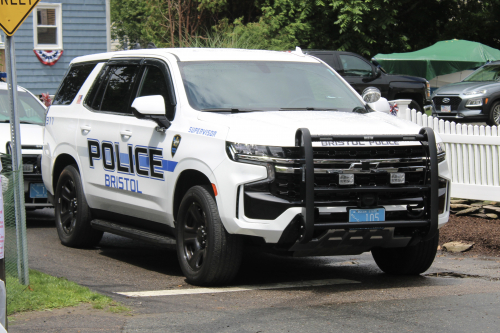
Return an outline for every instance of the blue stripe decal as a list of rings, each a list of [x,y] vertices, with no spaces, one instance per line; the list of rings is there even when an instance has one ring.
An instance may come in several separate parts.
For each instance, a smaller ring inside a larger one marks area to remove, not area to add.
[[[139,155],[139,161],[140,167],[147,168],[149,168],[149,157],[147,156]]]
[[[160,170],[168,171],[169,172],[173,172],[175,169],[178,162],[167,160],[163,159],[162,162],[162,166]]]
[[[126,153],[120,153],[120,161],[122,166],[128,166],[129,162],[129,155]]]

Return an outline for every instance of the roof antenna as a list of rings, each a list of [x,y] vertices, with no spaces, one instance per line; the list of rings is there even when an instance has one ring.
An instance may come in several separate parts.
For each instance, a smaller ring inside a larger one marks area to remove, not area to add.
[[[305,56],[305,55],[302,51],[300,47],[296,46],[296,49],[290,53],[292,53],[300,56]]]

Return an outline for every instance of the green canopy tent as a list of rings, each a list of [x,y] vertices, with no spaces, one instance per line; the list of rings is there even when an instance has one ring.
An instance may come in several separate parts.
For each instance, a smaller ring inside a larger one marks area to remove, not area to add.
[[[437,76],[449,74],[481,66],[489,61],[500,60],[500,50],[495,49],[477,42],[455,39],[438,42],[431,46],[414,52],[386,54],[377,54],[374,58],[388,73],[395,74],[400,74],[424,77],[429,81]]]

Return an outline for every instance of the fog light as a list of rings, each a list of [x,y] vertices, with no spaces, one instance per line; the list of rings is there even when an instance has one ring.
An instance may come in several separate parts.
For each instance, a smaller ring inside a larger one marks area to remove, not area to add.
[[[353,185],[354,183],[354,174],[340,174],[339,177],[339,184],[342,185]]]
[[[390,183],[393,184],[404,184],[405,182],[405,173],[391,173],[390,179]]]

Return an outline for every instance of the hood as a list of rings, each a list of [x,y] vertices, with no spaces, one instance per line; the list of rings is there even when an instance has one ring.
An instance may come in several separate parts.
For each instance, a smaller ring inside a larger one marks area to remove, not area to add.
[[[417,134],[421,127],[410,122],[385,113],[375,112],[364,114],[335,111],[269,111],[265,112],[254,112],[231,114],[200,112],[199,120],[227,126],[229,131],[226,141],[254,144],[281,146],[295,146],[295,133],[298,128],[308,128],[312,134],[374,134]]]
[[[459,95],[465,92],[470,91],[481,89],[491,89],[500,90],[500,83],[491,81],[487,82],[465,82],[461,81],[463,82],[458,82],[449,84],[441,87],[434,92],[434,95],[443,95],[447,94],[454,95]]]
[[[396,74],[385,74],[390,80],[392,82],[409,82],[426,83],[427,81],[425,78],[412,76]]]
[[[20,124],[21,136],[21,143],[22,147],[31,146],[40,146],[40,148],[32,149],[36,147],[28,147],[31,149],[23,149],[22,152],[24,154],[42,154],[43,136],[43,131],[44,127],[42,125],[28,124]],[[10,132],[10,123],[0,123],[0,153],[6,153],[6,146],[7,142],[11,141]]]

